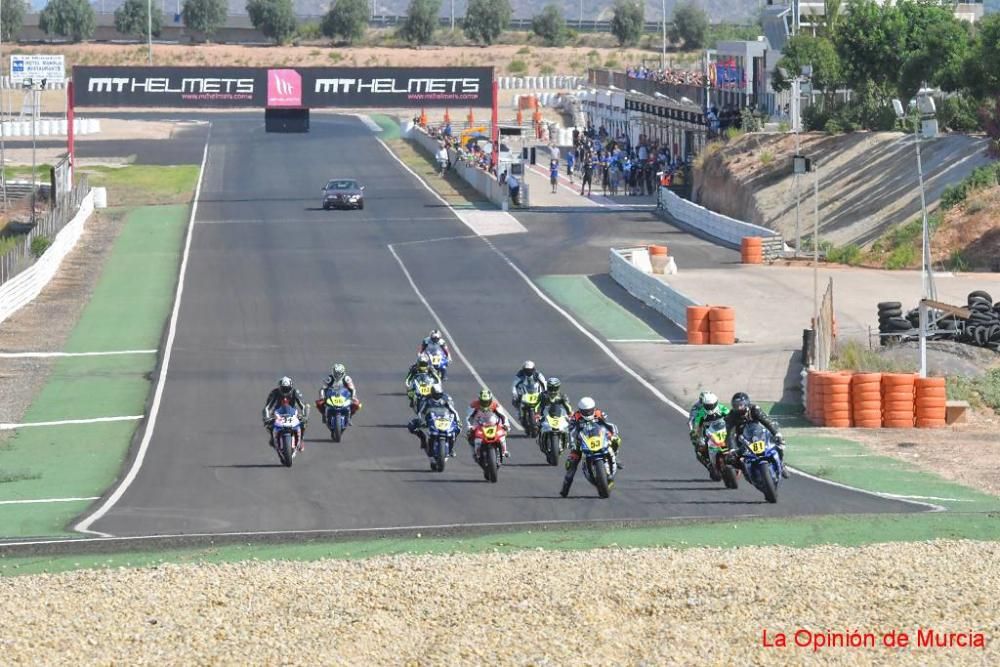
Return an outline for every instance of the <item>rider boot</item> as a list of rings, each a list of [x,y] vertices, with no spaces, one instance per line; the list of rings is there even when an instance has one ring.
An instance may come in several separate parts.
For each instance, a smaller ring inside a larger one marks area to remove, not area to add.
[[[579,460],[571,456],[566,459],[565,465],[567,470],[560,493],[563,498],[567,497],[574,479],[578,464],[579,464]]]
[[[509,454],[505,437],[501,442],[501,454],[504,459],[509,458]]]
[[[781,474],[782,478],[787,479],[789,476],[785,462],[785,458],[784,445],[780,444],[776,446],[778,452],[779,458],[781,465]]]

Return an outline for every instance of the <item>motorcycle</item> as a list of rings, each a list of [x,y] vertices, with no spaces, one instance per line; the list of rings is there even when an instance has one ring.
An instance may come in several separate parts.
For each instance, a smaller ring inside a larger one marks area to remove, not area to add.
[[[442,347],[435,343],[428,345],[424,352],[429,355],[431,365],[438,373],[443,382],[446,378],[449,361],[449,358]]]
[[[271,426],[272,438],[281,463],[286,467],[291,467],[293,458],[302,450],[302,423],[298,410],[286,403],[277,408],[274,414],[273,424]]]
[[[617,471],[617,465],[610,446],[612,437],[611,431],[598,421],[584,423],[580,426],[577,434],[578,444],[582,460],[583,471],[587,480],[596,487],[600,498],[608,498],[611,490],[614,486],[614,481]]]
[[[526,437],[537,438],[539,434],[538,417],[537,413],[542,389],[540,384],[532,379],[523,383],[520,387],[520,416],[526,432]]]
[[[548,464],[554,466],[558,464],[560,455],[565,449],[567,445],[569,429],[569,417],[564,407],[559,404],[548,406],[540,422],[540,429],[538,440],[540,450],[546,457]]]
[[[416,413],[418,409],[418,405],[421,399],[424,399],[430,396],[435,380],[433,376],[428,373],[419,373],[412,380],[407,392],[410,408]]]
[[[762,425],[758,423],[752,423],[745,426],[741,436],[744,449],[741,463],[744,475],[756,488],[762,492],[769,503],[777,503],[777,488],[780,483],[780,460],[776,444],[770,432]]]
[[[502,457],[503,445],[507,433],[506,429],[494,413],[474,424],[473,438],[476,460],[483,469],[485,479],[491,483],[497,483],[498,468],[502,465]]]
[[[345,387],[341,386],[324,390],[324,398],[316,401],[317,408],[324,416],[324,422],[329,428],[332,440],[339,443],[344,432],[350,423],[352,404],[351,392]]]
[[[703,445],[707,453],[708,461],[706,466],[713,481],[718,481],[722,480],[727,488],[732,489],[738,488],[738,470],[726,462],[728,451],[727,438],[728,432],[724,417],[719,417],[703,426]]]
[[[456,438],[461,430],[454,416],[448,409],[435,407],[428,410],[426,417],[426,433],[427,453],[431,460],[431,470],[437,472],[444,472],[446,459],[454,455],[454,446]]]

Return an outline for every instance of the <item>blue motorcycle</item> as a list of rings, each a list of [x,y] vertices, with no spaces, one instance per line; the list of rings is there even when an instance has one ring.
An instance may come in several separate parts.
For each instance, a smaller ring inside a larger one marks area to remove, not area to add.
[[[425,427],[426,433],[427,454],[431,459],[431,470],[437,472],[444,472],[447,458],[453,456],[454,443],[461,429],[454,415],[446,408],[433,407],[427,411]]]
[[[441,346],[435,343],[431,343],[424,351],[430,358],[431,365],[437,372],[442,381],[446,379],[449,361],[449,357]]]
[[[333,388],[328,388],[323,391],[325,399],[322,407],[324,414],[324,422],[329,428],[332,440],[339,443],[344,432],[350,424],[352,401],[351,392],[346,388],[341,386]]]
[[[781,463],[776,444],[770,432],[762,425],[755,422],[745,426],[740,436],[742,447],[742,457],[741,461],[745,477],[758,489],[762,492],[769,503],[777,503],[777,488],[780,483]]]
[[[287,400],[275,410],[271,426],[272,440],[281,462],[286,467],[291,467],[293,458],[302,451],[302,423],[299,411],[294,407],[290,406]]]
[[[582,459],[583,472],[586,479],[596,487],[599,497],[603,499],[608,498],[613,487],[617,471],[616,460],[612,453],[611,447],[612,433],[602,423],[595,421],[582,423],[577,432],[577,447]]]

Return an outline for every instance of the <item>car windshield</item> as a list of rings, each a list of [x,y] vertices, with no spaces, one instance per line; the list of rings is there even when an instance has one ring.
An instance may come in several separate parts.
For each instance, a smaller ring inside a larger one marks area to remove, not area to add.
[[[326,187],[327,190],[354,190],[358,189],[356,181],[350,180],[331,180]]]

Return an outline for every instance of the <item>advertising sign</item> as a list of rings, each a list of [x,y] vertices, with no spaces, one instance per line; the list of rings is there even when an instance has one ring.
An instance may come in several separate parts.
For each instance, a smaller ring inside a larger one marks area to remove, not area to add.
[[[45,79],[49,81],[62,82],[66,79],[65,60],[63,55],[13,54],[10,57],[10,78],[12,82],[21,82],[26,79],[38,80]]]
[[[105,67],[75,66],[73,72],[76,107],[289,108],[414,108],[456,105],[482,108],[491,106],[493,69],[488,67],[470,68],[284,68],[280,69],[223,67]]]

